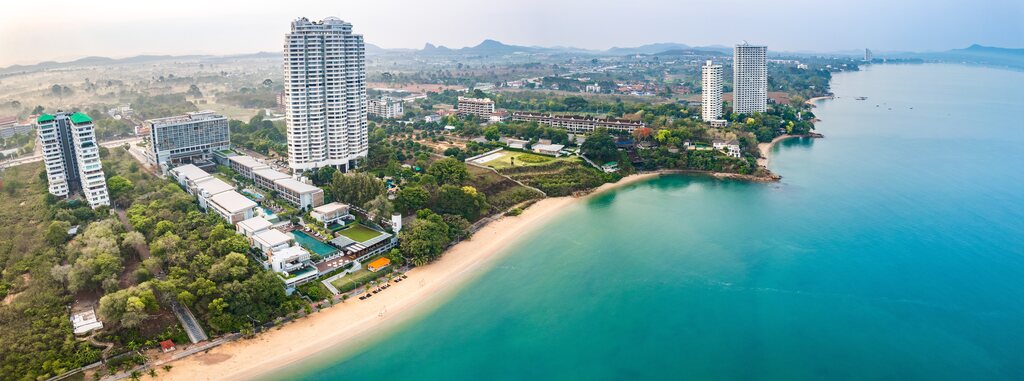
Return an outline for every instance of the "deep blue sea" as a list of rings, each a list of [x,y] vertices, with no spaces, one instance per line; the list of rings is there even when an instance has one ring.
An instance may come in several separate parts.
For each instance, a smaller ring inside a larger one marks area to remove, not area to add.
[[[524,236],[495,266],[433,310],[408,321],[355,352],[325,352],[270,376],[277,379],[338,380],[626,380],[641,379],[732,380],[1024,380],[1024,72],[956,65],[880,65],[834,76],[832,88],[838,98],[821,102],[815,111],[824,140],[789,140],[776,147],[770,168],[785,178],[778,184],[759,184],[694,177],[666,177],[606,193],[578,203],[537,232]]]

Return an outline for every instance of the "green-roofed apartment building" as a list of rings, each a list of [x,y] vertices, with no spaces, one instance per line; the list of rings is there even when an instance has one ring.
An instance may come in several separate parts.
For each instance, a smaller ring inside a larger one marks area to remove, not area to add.
[[[84,113],[67,114],[62,111],[55,114],[41,114],[37,120],[38,140],[43,152],[44,163],[47,175],[49,192],[55,196],[68,197],[79,192],[93,208],[111,204],[99,154],[99,149],[94,132],[93,120]]]

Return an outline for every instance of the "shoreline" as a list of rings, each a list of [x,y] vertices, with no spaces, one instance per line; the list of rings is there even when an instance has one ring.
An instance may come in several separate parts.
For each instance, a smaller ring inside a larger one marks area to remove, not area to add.
[[[805,105],[806,103],[812,107],[816,107],[816,102],[820,100],[828,99],[832,99],[835,97],[832,95],[827,95],[829,96],[824,96],[814,97],[809,99],[805,101]]]
[[[407,271],[408,279],[400,283],[393,283],[389,289],[368,300],[353,299],[261,333],[252,338],[232,341],[200,353],[169,362],[174,369],[161,375],[161,379],[176,380],[251,379],[267,375],[329,349],[338,352],[354,350],[371,337],[366,334],[373,332],[377,333],[393,327],[399,323],[439,305],[466,283],[480,275],[516,242],[513,238],[532,232],[549,220],[558,216],[572,204],[603,192],[667,174],[659,171],[630,175],[614,183],[607,183],[580,197],[559,197],[542,199],[525,209],[521,215],[513,217],[506,216],[488,224],[470,238],[448,249],[439,260],[431,264]]]
[[[757,161],[758,165],[767,169],[771,156],[771,152],[778,143],[788,139],[799,138],[824,138],[824,135],[814,132],[807,134],[797,135],[785,134],[774,138],[771,142],[759,143],[758,148],[761,156]],[[829,97],[818,97],[821,98],[831,98]]]

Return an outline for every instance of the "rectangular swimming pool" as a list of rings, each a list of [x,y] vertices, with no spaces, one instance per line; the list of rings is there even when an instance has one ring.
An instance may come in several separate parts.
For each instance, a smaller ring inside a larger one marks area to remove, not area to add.
[[[291,232],[297,243],[303,247],[323,257],[331,255],[338,251],[337,249],[330,245],[322,242],[304,232],[297,230]]]

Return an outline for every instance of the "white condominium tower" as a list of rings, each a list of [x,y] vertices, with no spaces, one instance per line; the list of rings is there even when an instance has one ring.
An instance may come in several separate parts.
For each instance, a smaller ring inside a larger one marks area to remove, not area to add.
[[[99,148],[96,141],[92,119],[83,113],[75,113],[68,115],[59,111],[56,115],[42,114],[37,118],[38,142],[42,148],[49,192],[56,196],[66,197],[80,191],[92,208],[110,204],[106,182],[99,156]]]
[[[733,68],[733,112],[740,114],[749,114],[757,112],[765,112],[767,108],[767,67],[766,63],[767,47],[750,45],[745,42],[734,47]]]
[[[291,22],[291,32],[286,34],[284,49],[284,78],[289,166],[298,173],[330,165],[346,171],[354,167],[356,159],[366,157],[368,148],[367,137],[367,100],[365,78],[365,49],[362,35],[352,34],[352,25],[331,16],[319,22],[301,18]]]
[[[723,113],[722,108],[722,65],[713,65],[710,59],[702,67],[702,84],[701,115],[703,120],[707,122],[720,119]]]

